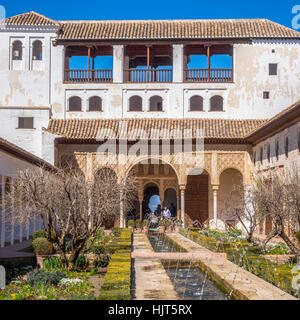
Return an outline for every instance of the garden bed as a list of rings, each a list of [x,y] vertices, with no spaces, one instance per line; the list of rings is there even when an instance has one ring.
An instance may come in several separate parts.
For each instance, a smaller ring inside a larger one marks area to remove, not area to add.
[[[131,249],[132,233],[131,229],[123,229],[117,244],[114,246],[115,252],[112,256],[101,289],[99,297],[100,300],[131,300]]]
[[[204,234],[193,230],[180,229],[180,234],[207,248],[212,251],[217,252],[223,252],[227,254],[227,259],[248,271],[258,276],[268,282],[276,286],[282,290],[294,296],[299,297],[299,292],[298,294],[292,285],[292,280],[295,275],[291,272],[295,264],[292,260],[287,263],[278,264],[270,260],[273,258],[266,257],[266,252],[263,252],[261,247],[257,244],[248,243],[242,236],[231,236],[225,233],[223,237],[221,232],[207,231]],[[279,258],[287,255],[282,254],[286,251],[279,250],[280,255],[275,255]],[[267,255],[274,258],[274,255]]]

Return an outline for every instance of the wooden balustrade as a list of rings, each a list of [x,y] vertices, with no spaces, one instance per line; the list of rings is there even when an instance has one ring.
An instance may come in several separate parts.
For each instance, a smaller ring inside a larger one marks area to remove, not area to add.
[[[173,70],[171,69],[126,69],[128,70],[124,70],[124,78],[125,82],[143,83],[156,82],[172,82],[173,80]]]
[[[233,80],[233,74],[232,69],[185,69],[184,72],[184,81],[187,82],[232,82]]]
[[[65,71],[64,80],[65,82],[76,83],[84,83],[88,82],[95,83],[112,82],[113,80],[113,70],[111,69],[93,69],[89,70],[85,69],[66,69]]]

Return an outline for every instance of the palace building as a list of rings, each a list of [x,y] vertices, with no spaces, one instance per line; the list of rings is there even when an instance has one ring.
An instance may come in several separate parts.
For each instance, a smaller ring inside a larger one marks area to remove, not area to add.
[[[249,187],[255,173],[283,167],[292,162],[300,163],[300,32],[266,19],[183,20],[87,21],[56,21],[35,12],[30,12],[4,19],[0,29],[0,120],[0,137],[55,166],[64,166],[70,162],[79,168],[90,179],[103,167],[112,169],[118,178],[124,180],[133,169],[139,181],[136,209],[141,218],[151,196],[158,195],[162,204],[175,206],[179,218],[183,219],[187,225],[208,220],[212,227],[224,228],[228,222],[222,218],[222,205],[227,193],[238,183]],[[109,157],[118,156],[118,161],[103,164],[98,158],[101,148],[112,134],[116,145],[105,151]],[[202,159],[201,172],[192,164],[177,161],[179,157],[200,153]],[[199,151],[196,147],[199,129],[202,133],[203,148]],[[184,135],[190,148],[175,148]],[[123,227],[126,214],[121,207],[119,224]],[[170,149],[166,157],[163,151],[164,141],[169,141]],[[122,152],[124,146],[136,151],[135,156]],[[267,224],[260,232],[270,232]]]

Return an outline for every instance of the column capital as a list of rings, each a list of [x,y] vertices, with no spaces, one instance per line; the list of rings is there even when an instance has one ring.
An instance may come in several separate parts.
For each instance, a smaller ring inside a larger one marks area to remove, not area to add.
[[[186,187],[186,185],[179,185],[180,190],[181,192],[185,191]]]
[[[219,187],[219,185],[212,185],[212,190],[214,191],[218,191]]]

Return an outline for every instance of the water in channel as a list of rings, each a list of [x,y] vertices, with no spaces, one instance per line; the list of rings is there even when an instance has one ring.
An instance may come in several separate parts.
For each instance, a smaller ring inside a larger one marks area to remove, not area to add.
[[[222,291],[218,288],[214,282],[210,280],[207,274],[201,271],[196,262],[192,261],[176,260],[163,260],[161,261],[177,292],[181,299],[186,300],[226,300],[230,298]],[[155,252],[184,252],[184,250],[172,242],[163,234],[156,232],[149,232],[149,238],[150,242]]]

